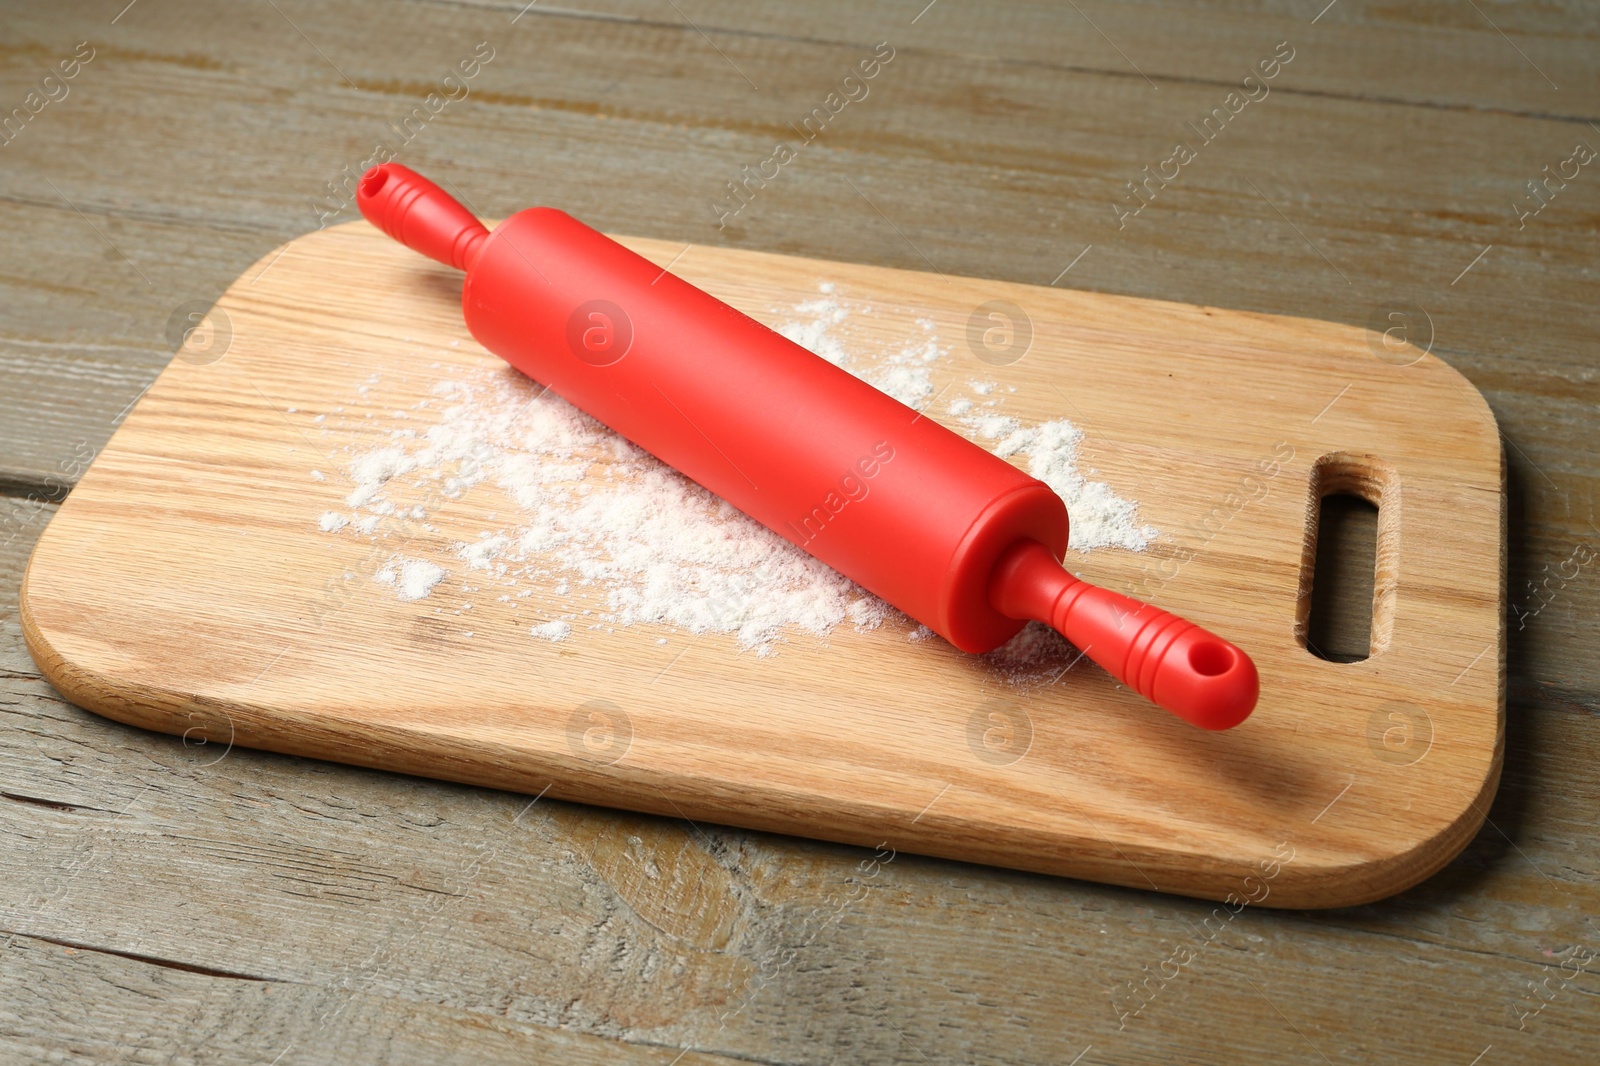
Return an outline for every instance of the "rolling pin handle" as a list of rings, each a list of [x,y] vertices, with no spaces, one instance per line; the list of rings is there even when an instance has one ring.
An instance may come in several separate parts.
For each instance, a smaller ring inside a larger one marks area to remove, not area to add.
[[[1141,695],[1192,724],[1210,730],[1228,729],[1242,722],[1253,711],[1259,695],[1259,677],[1251,658],[1236,646],[1175,615],[1083,581],[1068,573],[1043,544],[1026,539],[1002,554],[990,580],[990,599],[995,609],[1009,617],[1037,620],[1053,627],[1109,673]]]
[[[472,266],[489,232],[470,211],[432,182],[404,166],[394,163],[384,163],[370,169],[360,178],[356,198],[358,207],[366,219],[389,236],[410,248],[456,269],[465,270]]]

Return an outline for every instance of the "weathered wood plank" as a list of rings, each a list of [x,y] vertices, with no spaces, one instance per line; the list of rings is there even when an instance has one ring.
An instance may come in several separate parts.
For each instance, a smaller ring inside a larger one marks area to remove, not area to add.
[[[435,1064],[442,1062],[506,1063],[549,1062],[573,1063],[726,1064],[736,1060],[692,1052],[675,1061],[676,1049],[647,1046],[514,1022],[482,1012],[390,999],[343,985],[299,985],[206,973],[20,936],[11,936],[0,950],[0,1053],[10,1061],[100,1063],[150,1062],[296,1066],[364,1062]]]
[[[1281,0],[1246,5],[1220,0],[1197,3],[1093,0],[1067,6],[1044,0],[998,5],[841,0],[753,8],[733,0],[698,0],[673,14],[646,0],[610,3],[606,14],[688,30],[687,19],[726,49],[729,39],[745,36],[793,41],[873,44],[884,39],[931,51],[1124,77],[1159,87],[1173,81],[1204,81],[1231,86],[1251,72],[1255,56],[1240,56],[1240,45],[1271,45],[1282,40],[1313,45],[1320,61],[1301,71],[1287,91],[1427,105],[1589,118],[1600,79],[1591,58],[1600,30],[1593,8],[1577,3],[1485,7],[1482,11],[1446,0],[1406,4]],[[466,0],[475,6],[515,12],[523,6],[512,0]],[[527,16],[566,17],[571,13],[538,6]]]

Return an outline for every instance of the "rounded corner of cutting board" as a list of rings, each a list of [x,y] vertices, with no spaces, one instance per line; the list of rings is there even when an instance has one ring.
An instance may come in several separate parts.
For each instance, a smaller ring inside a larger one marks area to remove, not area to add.
[[[1477,795],[1464,801],[1451,820],[1441,820],[1434,831],[1411,840],[1404,846],[1382,855],[1345,862],[1307,865],[1264,905],[1280,909],[1339,909],[1365,905],[1391,898],[1417,886],[1435,876],[1462,853],[1487,820],[1487,809],[1497,791],[1502,766],[1498,756],[1488,771]]]
[[[88,664],[74,661],[58,647],[36,605],[35,591],[41,580],[41,569],[51,565],[49,554],[54,539],[49,533],[62,519],[65,507],[54,518],[36,545],[25,568],[19,590],[18,612],[24,644],[42,678],[70,703],[99,715],[125,724],[162,732],[171,732],[170,722],[159,711],[161,701],[154,692],[141,697],[109,674],[100,671]]]
[[[24,570],[19,589],[18,613],[24,644],[42,678],[72,703],[84,706],[82,699],[84,686],[78,683],[78,671],[56,648],[36,614],[33,591],[40,579],[38,573],[48,542],[42,538],[34,549]]]
[[[1502,467],[1504,447],[1497,417],[1482,392],[1463,372],[1447,361],[1435,355],[1429,354],[1424,357],[1426,362],[1437,365],[1438,371],[1452,381],[1463,398],[1465,411],[1473,418],[1479,440],[1501,457]]]

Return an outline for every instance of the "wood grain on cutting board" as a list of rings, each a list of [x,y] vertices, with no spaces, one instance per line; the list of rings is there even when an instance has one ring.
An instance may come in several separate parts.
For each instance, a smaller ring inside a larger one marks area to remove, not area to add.
[[[635,626],[543,644],[497,603],[477,603],[469,623],[435,610],[454,577],[421,602],[403,603],[371,578],[393,551],[316,532],[317,515],[340,506],[349,484],[308,480],[307,466],[338,467],[318,450],[386,443],[394,417],[451,371],[498,371],[460,323],[458,280],[357,222],[300,238],[250,269],[219,302],[232,340],[217,362],[174,361],[136,408],[42,536],[24,585],[24,631],[43,672],[71,699],[106,716],[168,732],[590,802],[1269,906],[1333,906],[1379,898],[1421,880],[1458,852],[1481,822],[1498,778],[1502,733],[1504,516],[1500,444],[1492,416],[1472,386],[1439,360],[1337,324],[630,238],[628,245],[764,321],[834,281],[839,298],[875,307],[862,327],[889,344],[924,317],[957,349],[935,372],[935,386],[980,377],[1015,386],[1004,412],[1031,421],[1067,417],[1087,433],[1081,459],[1166,535],[1145,554],[1099,551],[1067,560],[1088,580],[1143,594],[1241,644],[1262,669],[1262,705],[1240,729],[1207,735],[1161,713],[1085,664],[1051,684],[1013,688],[988,664],[894,627],[793,640],[769,658],[740,653],[732,640]],[[1372,657],[1357,664],[1325,663],[1302,644],[1317,497],[1355,490],[1381,505]],[[444,560],[509,501],[487,486],[396,532],[393,550]],[[1003,367],[979,361],[963,342],[974,308],[994,299],[1022,307],[1035,333],[1027,355]],[[384,384],[341,439],[324,438],[314,418],[350,403],[374,373]]]

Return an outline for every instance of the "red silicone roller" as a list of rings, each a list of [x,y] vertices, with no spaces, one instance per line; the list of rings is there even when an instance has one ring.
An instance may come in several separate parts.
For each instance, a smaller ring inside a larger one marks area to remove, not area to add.
[[[1068,544],[1068,516],[1062,500],[1046,485],[555,208],[525,209],[490,231],[435,184],[392,162],[366,172],[356,199],[365,218],[405,245],[466,272],[462,305],[469,330],[482,345],[651,453],[968,652],[983,653],[1007,641],[1029,618],[1046,622],[1129,687],[1188,721],[1211,730],[1235,726],[1255,707],[1259,684],[1254,664],[1239,648],[1169,613],[1076,579],[1059,562]]]

